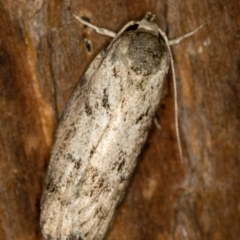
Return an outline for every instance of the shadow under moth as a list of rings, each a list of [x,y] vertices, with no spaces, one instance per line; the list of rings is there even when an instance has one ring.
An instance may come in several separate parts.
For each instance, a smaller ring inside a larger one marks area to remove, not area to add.
[[[169,42],[164,34],[148,15],[140,21],[128,23],[114,38],[108,47],[98,55],[90,65],[72,95],[58,127],[53,148],[44,191],[41,204],[41,225],[44,238],[55,240],[79,239],[86,240],[99,240],[103,239],[114,216],[116,209],[123,197],[137,163],[137,159],[146,140],[161,97],[163,83],[172,60]]]

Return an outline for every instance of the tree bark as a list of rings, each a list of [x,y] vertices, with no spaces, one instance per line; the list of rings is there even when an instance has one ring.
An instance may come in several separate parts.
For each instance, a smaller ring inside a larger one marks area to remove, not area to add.
[[[88,1],[6,0],[1,0],[0,5],[0,156],[1,163],[0,174],[0,240],[29,240],[42,239],[39,223],[40,201],[51,149],[58,122],[69,98],[81,76],[95,56],[112,40],[108,37],[99,35],[75,20],[72,14],[88,17],[93,24],[117,32],[129,21],[141,19],[147,11],[155,13],[158,18],[158,23],[171,39],[181,36],[205,23],[201,30],[172,48],[177,73],[180,129],[184,155],[184,165],[180,161],[175,134],[173,96],[171,74],[169,74],[161,103],[156,116],[161,126],[160,130],[153,125],[147,143],[140,156],[139,163],[127,192],[106,239],[110,240],[173,239],[211,239],[217,240],[238,239],[240,235],[240,152],[239,148],[240,136],[240,54],[240,2],[236,0],[228,1],[219,0],[169,1],[129,1],[115,0]]]

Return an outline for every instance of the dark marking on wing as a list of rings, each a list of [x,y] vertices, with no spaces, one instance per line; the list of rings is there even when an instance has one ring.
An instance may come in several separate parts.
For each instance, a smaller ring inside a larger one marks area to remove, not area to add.
[[[146,112],[143,113],[138,116],[140,117],[137,118],[135,123],[137,124],[141,121],[142,121],[143,118],[148,116],[148,115],[150,108],[151,107],[149,107]]]
[[[117,77],[117,72],[115,66],[113,69],[113,76],[116,77]]]
[[[79,169],[81,165],[80,160],[81,162],[81,158],[79,161],[74,163],[74,168]]]
[[[119,162],[117,170],[119,173],[123,171],[122,170],[125,164],[125,159],[121,159],[121,161]]]
[[[87,115],[88,116],[92,114],[92,107],[90,106],[88,101],[86,101],[85,104],[85,111]]]
[[[90,152],[90,155],[89,157],[90,159],[95,152],[96,148],[97,147],[93,146]]]
[[[53,178],[47,178],[50,180],[47,182],[46,189],[49,191],[47,192],[53,193],[57,193],[58,187],[57,186],[52,179]]]
[[[106,87],[103,91],[102,106],[106,109],[108,109],[109,108],[108,95],[106,91]]]

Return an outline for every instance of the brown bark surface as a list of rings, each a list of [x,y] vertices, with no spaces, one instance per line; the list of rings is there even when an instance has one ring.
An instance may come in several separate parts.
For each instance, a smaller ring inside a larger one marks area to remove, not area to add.
[[[172,82],[170,73],[166,82],[163,97],[157,115],[161,130],[153,126],[129,188],[106,239],[111,240],[123,239],[128,240],[209,239],[213,240],[239,239],[240,229],[240,106],[240,0],[225,1],[221,0],[168,1],[110,0],[93,1],[1,0],[0,5],[0,164],[0,240],[34,240],[42,238],[39,223],[40,201],[51,148],[59,119],[75,86],[91,61],[112,39],[99,35],[75,20],[71,14],[88,17],[93,24],[118,32],[128,21],[141,19],[148,10],[157,15],[160,27],[166,32],[170,39],[180,36],[206,23],[204,27],[193,36],[172,47],[177,75],[179,99],[179,116],[185,166],[180,161],[175,137]],[[90,46],[86,47],[84,39],[88,39]]]

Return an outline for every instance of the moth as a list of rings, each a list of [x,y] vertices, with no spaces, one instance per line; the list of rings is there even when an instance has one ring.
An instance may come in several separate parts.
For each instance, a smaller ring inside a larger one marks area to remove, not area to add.
[[[108,47],[100,53],[90,65],[72,95],[58,127],[53,148],[44,191],[41,204],[41,225],[44,238],[64,240],[68,239],[97,240],[103,239],[114,216],[116,209],[123,197],[137,163],[138,157],[145,142],[159,103],[165,78],[172,58],[168,40],[165,35],[148,15],[143,20],[128,23],[114,38]]]

